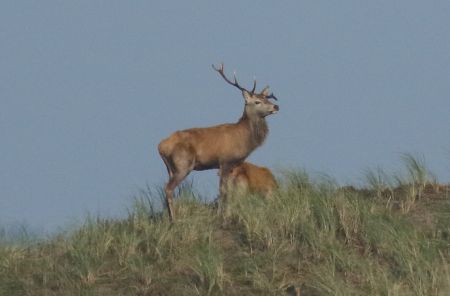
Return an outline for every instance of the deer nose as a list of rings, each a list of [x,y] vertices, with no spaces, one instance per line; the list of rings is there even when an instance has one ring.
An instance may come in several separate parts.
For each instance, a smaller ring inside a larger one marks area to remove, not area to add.
[[[277,111],[279,111],[279,106],[278,105],[274,105],[274,109]]]

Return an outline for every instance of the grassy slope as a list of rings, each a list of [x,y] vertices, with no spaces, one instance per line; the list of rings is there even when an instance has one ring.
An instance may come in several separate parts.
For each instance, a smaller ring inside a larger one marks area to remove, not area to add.
[[[236,196],[230,202],[227,209],[219,214],[217,210],[199,201],[191,191],[185,190],[175,204],[177,215],[176,223],[170,224],[166,216],[154,212],[146,197],[155,198],[151,193],[137,200],[127,219],[118,221],[113,220],[89,219],[76,231],[39,242],[20,244],[0,244],[0,295],[284,295],[298,286],[302,295],[446,295],[450,289],[450,200],[448,188],[437,189],[410,177],[415,183],[398,183],[395,191],[385,183],[377,172],[368,172],[370,187],[363,190],[338,188],[330,181],[310,181],[306,173],[288,172],[282,180],[280,189],[271,200],[266,201],[254,196]]]

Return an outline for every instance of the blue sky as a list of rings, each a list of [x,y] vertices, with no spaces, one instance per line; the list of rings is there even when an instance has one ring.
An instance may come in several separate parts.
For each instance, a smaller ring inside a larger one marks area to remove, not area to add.
[[[269,118],[270,134],[265,144],[251,155],[250,161],[274,168],[301,167],[311,171],[328,173],[343,183],[360,183],[365,168],[379,166],[394,170],[400,166],[400,154],[406,152],[424,156],[428,167],[444,182],[450,182],[450,1],[282,1],[176,1],[1,1],[0,8],[0,224],[22,223],[46,230],[73,223],[89,212],[105,215],[121,215],[130,204],[132,196],[142,187],[162,185],[167,178],[165,168],[156,151],[158,142],[175,130],[235,121],[241,116],[243,101],[238,91],[225,83],[211,68],[212,63],[224,62],[229,74],[236,70],[241,83],[250,86],[255,76],[261,88],[268,83],[279,99],[280,112]],[[215,172],[193,173],[196,186],[208,194],[216,195],[217,179]]]

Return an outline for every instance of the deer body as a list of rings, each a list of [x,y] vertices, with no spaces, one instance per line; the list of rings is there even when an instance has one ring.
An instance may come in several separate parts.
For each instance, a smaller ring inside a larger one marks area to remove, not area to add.
[[[277,187],[277,183],[275,178],[271,171],[267,167],[258,166],[248,162],[244,162],[233,167],[230,171],[228,178],[227,186],[227,190],[236,191],[240,193],[245,193],[260,194],[268,198]]]
[[[183,150],[189,156],[192,169],[197,171],[220,168],[220,165],[226,163],[237,163],[243,161],[250,153],[264,142],[268,132],[268,128],[265,120],[255,120],[258,122],[251,122],[249,118],[243,116],[237,123],[231,124],[223,124],[211,127],[203,128],[194,128],[175,132],[168,138],[163,140],[159,146],[159,151],[162,157],[176,156],[175,153],[182,154]]]
[[[251,92],[239,86],[235,78],[234,84],[223,75],[223,64],[221,69],[216,69],[227,82],[239,88],[242,92],[245,102],[244,113],[237,123],[224,124],[203,128],[193,128],[176,132],[167,138],[161,141],[158,147],[159,153],[165,164],[169,175],[169,180],[165,187],[166,199],[170,218],[173,219],[174,213],[172,205],[174,189],[181,183],[192,170],[220,169],[221,180],[220,184],[221,196],[225,191],[225,180],[233,166],[242,162],[254,150],[263,143],[268,133],[268,127],[265,119],[267,115],[275,113],[279,110],[278,106],[270,102],[268,98],[275,98],[273,94],[269,95],[267,86],[260,94],[253,93],[257,82]]]

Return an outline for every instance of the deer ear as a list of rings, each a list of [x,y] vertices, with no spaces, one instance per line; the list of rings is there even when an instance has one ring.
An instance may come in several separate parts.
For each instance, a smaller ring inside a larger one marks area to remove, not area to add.
[[[269,90],[270,92],[269,86],[266,86],[261,92],[261,94],[265,96],[269,96]]]
[[[243,90],[242,93],[246,103],[248,103],[250,101],[251,97],[251,95],[247,90]]]

